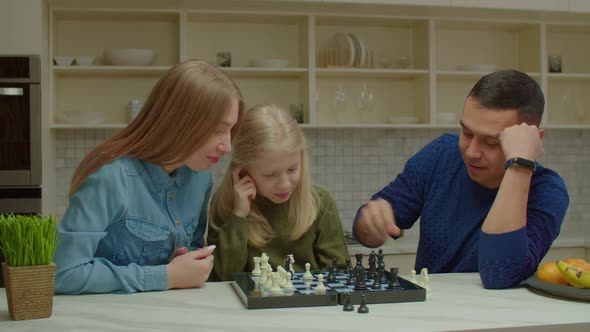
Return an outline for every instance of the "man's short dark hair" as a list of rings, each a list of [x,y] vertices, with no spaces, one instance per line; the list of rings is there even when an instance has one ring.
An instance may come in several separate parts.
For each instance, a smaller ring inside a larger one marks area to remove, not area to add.
[[[470,91],[468,96],[476,99],[484,107],[490,109],[516,109],[519,115],[520,120],[530,125],[539,125],[543,114],[545,102],[543,92],[535,80],[525,73],[515,70],[502,70],[483,76]]]

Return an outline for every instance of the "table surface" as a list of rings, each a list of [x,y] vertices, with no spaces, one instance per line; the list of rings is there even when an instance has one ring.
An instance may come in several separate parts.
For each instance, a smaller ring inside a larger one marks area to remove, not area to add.
[[[228,282],[208,283],[201,289],[176,290],[130,294],[110,294],[70,296],[58,295],[54,298],[53,314],[50,318],[22,321],[12,321],[9,317],[4,289],[0,289],[0,331],[144,331],[159,330],[182,331],[200,330],[231,331],[344,331],[365,332],[394,330],[399,331],[445,331],[494,329],[520,331],[548,331],[558,329],[558,324],[569,324],[565,327],[581,328],[586,331],[590,331],[590,303],[558,298],[523,287],[505,290],[488,290],[483,288],[478,273],[461,273],[457,274],[430,274],[430,284],[432,288],[425,302],[382,304],[369,305],[370,313],[342,312],[342,306],[246,310]]]

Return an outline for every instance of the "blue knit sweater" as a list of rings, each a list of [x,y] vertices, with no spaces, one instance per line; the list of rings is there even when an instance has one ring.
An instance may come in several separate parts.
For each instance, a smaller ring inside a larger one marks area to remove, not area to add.
[[[502,234],[488,234],[481,231],[481,227],[495,199],[498,189],[486,189],[470,179],[460,153],[457,135],[448,134],[440,137],[426,146],[408,161],[402,173],[391,183],[372,197],[386,199],[393,207],[397,225],[403,229],[408,229],[420,218],[420,235],[415,266],[417,271],[424,267],[433,273],[458,272],[480,272],[482,282],[485,288],[506,288],[515,286],[533,274],[559,232],[569,201],[565,183],[557,173],[540,165],[532,178],[528,202],[527,225],[519,230]],[[355,221],[352,231],[357,231]]]

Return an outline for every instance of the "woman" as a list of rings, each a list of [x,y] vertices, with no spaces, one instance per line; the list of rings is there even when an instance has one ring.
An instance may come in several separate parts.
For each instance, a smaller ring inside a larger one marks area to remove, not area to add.
[[[213,246],[202,248],[206,224],[207,208],[212,182],[208,168],[231,150],[231,136],[243,112],[243,101],[238,87],[220,71],[204,62],[192,60],[172,66],[154,86],[142,110],[132,123],[115,136],[96,148],[82,161],[72,179],[69,205],[59,227],[61,244],[55,255],[56,271],[56,292],[69,294],[90,293],[127,293],[178,288],[200,287],[207,280],[213,264]]]

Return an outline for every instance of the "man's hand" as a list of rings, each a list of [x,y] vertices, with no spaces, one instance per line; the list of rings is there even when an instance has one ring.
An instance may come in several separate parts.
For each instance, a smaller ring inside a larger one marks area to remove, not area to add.
[[[517,157],[535,161],[543,155],[543,149],[542,140],[544,133],[544,131],[533,125],[529,125],[525,123],[505,128],[500,134],[499,138],[506,160]]]
[[[388,237],[398,237],[402,235],[402,231],[395,223],[395,219],[392,207],[388,202],[380,198],[375,200],[370,201],[361,208],[359,218],[356,227],[356,233],[360,241],[366,245],[372,247],[376,247],[382,245]]]
[[[168,289],[177,288],[199,288],[206,282],[212,269],[214,256],[212,254],[216,246],[212,245],[207,247],[185,253],[174,257],[171,262],[167,265]]]

